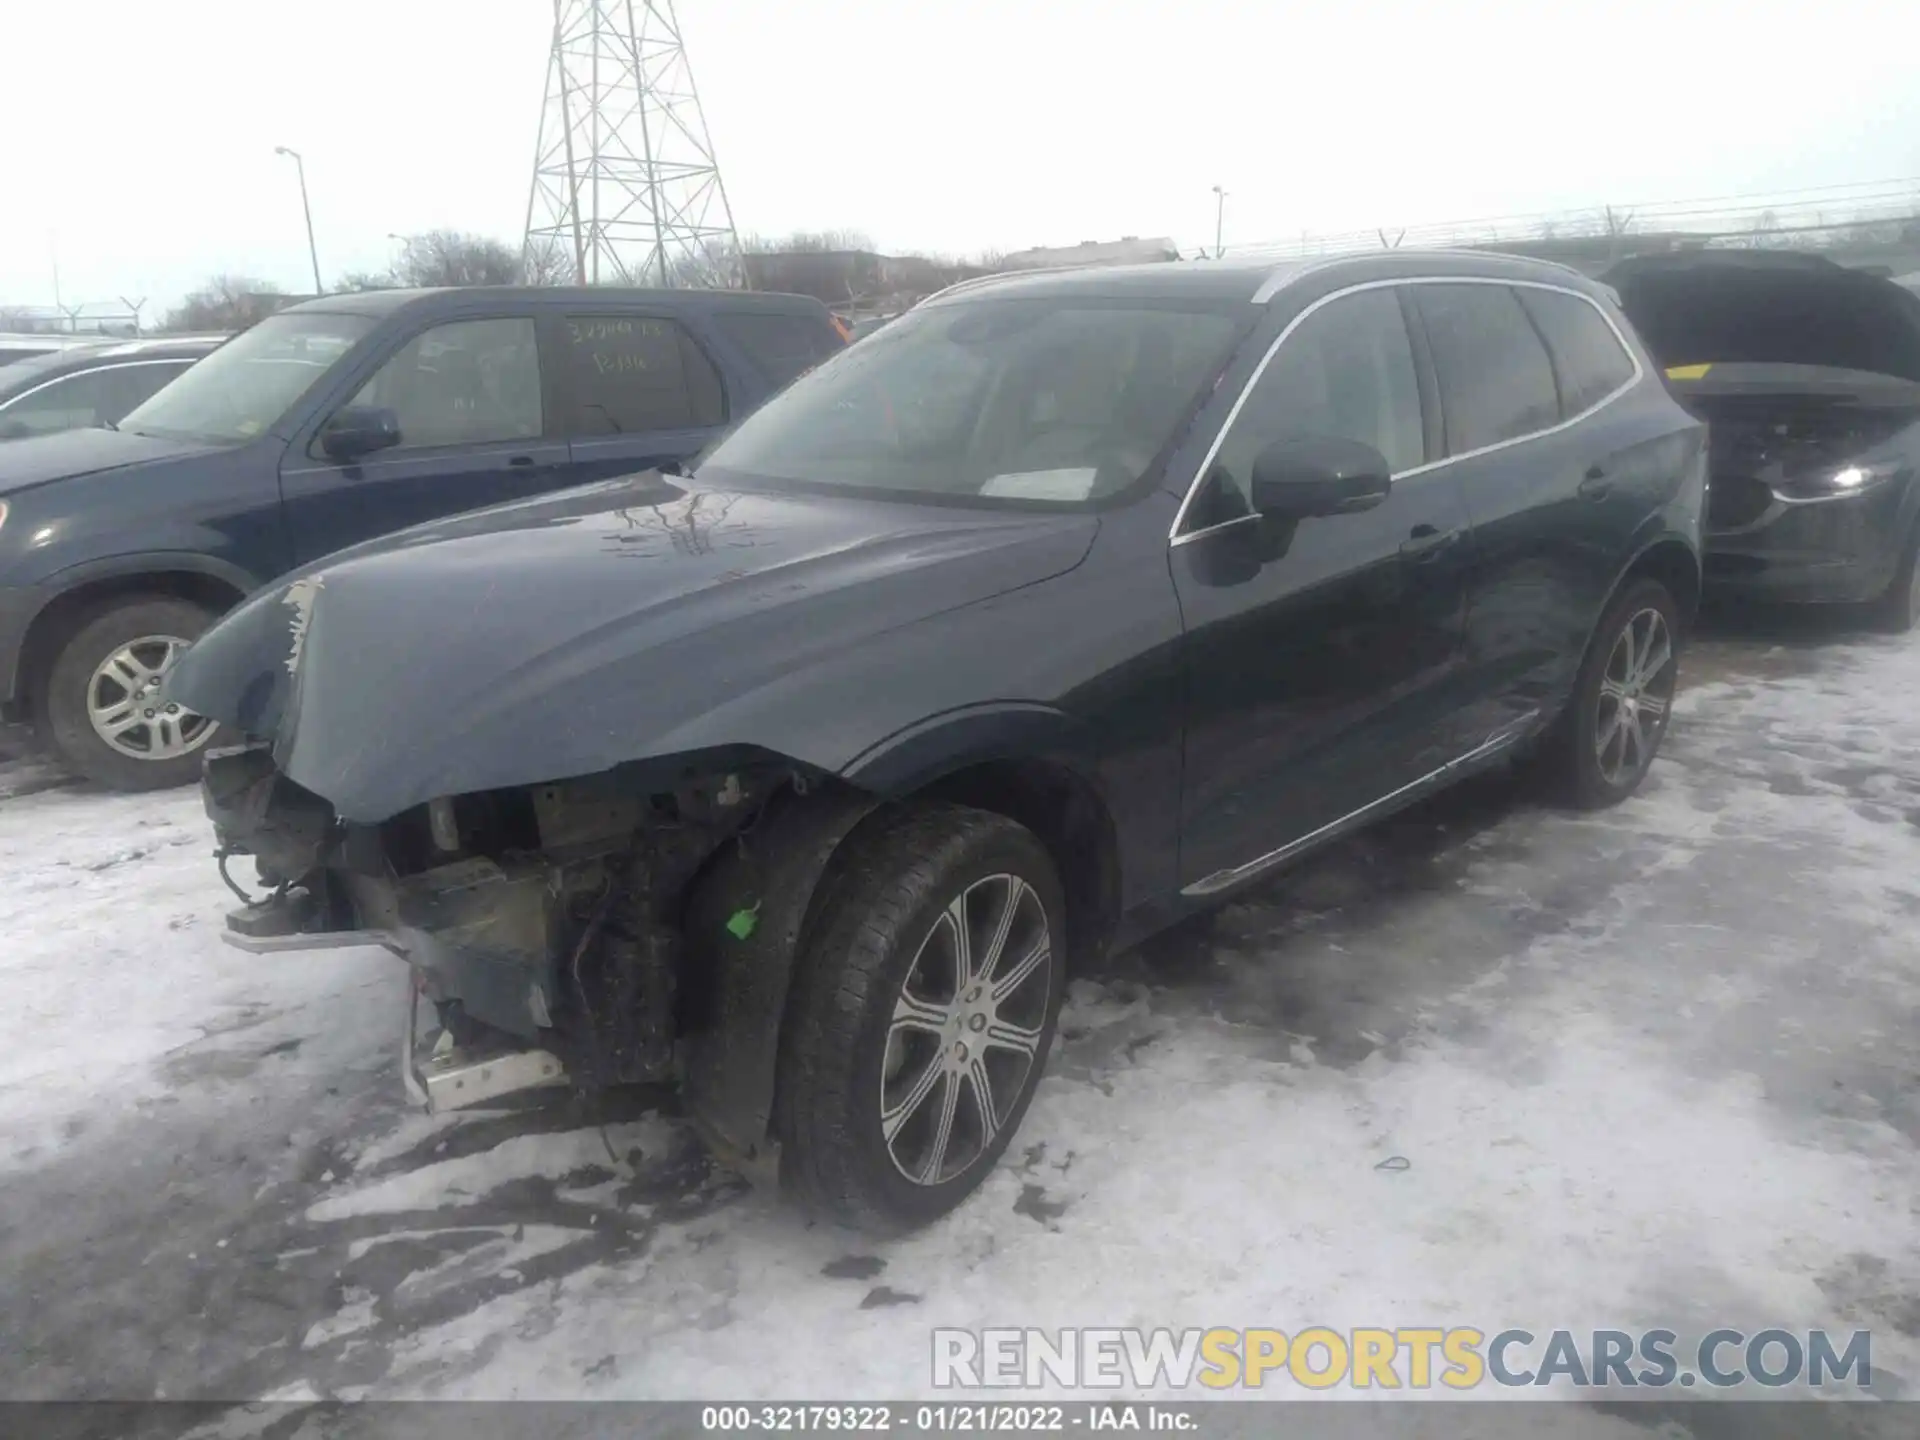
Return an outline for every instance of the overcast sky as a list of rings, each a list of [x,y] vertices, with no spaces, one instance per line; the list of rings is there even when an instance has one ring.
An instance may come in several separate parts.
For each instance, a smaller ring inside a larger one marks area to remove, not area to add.
[[[1131,235],[1170,235],[1185,248],[1213,240],[1215,184],[1225,186],[1228,245],[1322,230],[1799,188],[1920,175],[1920,90],[1912,0],[1361,0],[1305,4],[1231,0],[679,0],[680,20],[740,230],[856,228],[884,248],[968,252]],[[83,6],[0,0],[1,303],[52,303],[55,254],[66,303],[146,295],[157,310],[215,271],[239,272],[301,291],[311,284],[294,167],[273,146],[304,152],[323,277],[386,265],[399,234],[443,226],[520,239],[553,14],[546,0],[90,0]]]

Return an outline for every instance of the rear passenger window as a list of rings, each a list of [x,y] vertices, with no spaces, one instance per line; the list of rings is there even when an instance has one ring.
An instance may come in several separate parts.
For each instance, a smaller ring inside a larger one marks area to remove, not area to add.
[[[1595,306],[1582,298],[1557,291],[1520,287],[1518,295],[1547,342],[1560,392],[1564,418],[1579,415],[1626,384],[1633,377],[1634,363],[1609,323]]]
[[[773,388],[779,389],[844,348],[844,343],[823,318],[774,313],[737,312],[716,314],[713,322],[733,342],[741,347]]]
[[[1429,337],[1443,405],[1448,453],[1454,456],[1556,426],[1560,417],[1553,372],[1545,346],[1513,291],[1503,285],[1438,284],[1414,286]]]
[[[1379,451],[1395,474],[1425,462],[1422,411],[1411,346],[1402,311],[1393,290],[1381,289],[1338,298],[1307,316],[1277,349],[1245,398],[1189,514],[1188,530],[1203,529],[1251,514],[1251,470],[1255,457],[1272,442],[1295,436],[1318,436],[1360,441]]]
[[[573,315],[566,318],[563,361],[572,397],[570,434],[587,436],[708,427],[722,423],[725,407],[720,379],[709,358],[683,327],[669,318],[628,315]]]

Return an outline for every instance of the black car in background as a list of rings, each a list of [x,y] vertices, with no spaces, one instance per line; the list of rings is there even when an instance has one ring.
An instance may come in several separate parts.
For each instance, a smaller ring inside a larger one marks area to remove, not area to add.
[[[1706,567],[1710,594],[1788,602],[1865,602],[1874,605],[1887,627],[1904,633],[1920,618],[1920,295],[1884,277],[1845,268],[1821,256],[1778,252],[1703,251],[1623,261],[1604,275],[1682,401],[1711,424],[1711,448]]]
[[[977,1185],[1013,1136],[1043,1068],[1072,966],[1242,891],[1299,854],[1525,750],[1578,804],[1608,806],[1638,787],[1664,735],[1698,580],[1705,430],[1673,400],[1604,289],[1559,266],[1488,255],[1398,253],[1298,267],[1166,264],[970,281],[923,304],[795,382],[681,475],[650,472],[423,526],[321,561],[250,599],[187,652],[160,697],[216,719],[231,742],[207,756],[204,794],[225,854],[251,854],[268,895],[229,918],[229,937],[257,951],[378,943],[405,957],[442,1033],[409,1023],[404,1076],[431,1108],[457,1108],[535,1085],[682,1079],[690,1111],[721,1152],[852,1222],[899,1228],[942,1214]]]
[[[172,659],[219,615],[267,580],[343,547],[438,517],[647,468],[682,464],[795,376],[845,346],[822,305],[806,298],[737,292],[489,287],[334,295],[290,306],[244,331],[121,419],[117,429],[88,429],[0,443],[0,697],[9,718],[32,720],[44,742],[84,775],[117,788],[148,789],[192,781],[213,724],[157,698],[158,681]]]
[[[224,334],[107,341],[59,348],[0,369],[0,442],[74,429],[114,424],[226,340]]]
[[[36,332],[0,332],[0,368],[25,360],[44,356],[98,342],[98,337],[67,334],[52,334]]]

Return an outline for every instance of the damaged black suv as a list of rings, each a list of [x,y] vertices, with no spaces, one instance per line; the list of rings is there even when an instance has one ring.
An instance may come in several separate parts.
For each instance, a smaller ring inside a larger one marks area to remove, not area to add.
[[[431,1109],[477,1105],[529,1087],[677,1080],[689,1113],[723,1157],[853,1224],[899,1229],[945,1213],[990,1171],[1035,1095],[1073,967],[1237,892],[1321,843],[1505,757],[1527,755],[1579,805],[1609,805],[1638,787],[1664,734],[1698,584],[1705,432],[1670,396],[1607,291],[1560,267],[1505,257],[1401,253],[1303,266],[1161,265],[965,282],[821,366],[745,421],[683,476],[652,472],[434,523],[334,555],[246,602],[190,649],[165,684],[240,742],[206,755],[204,789],[223,855],[251,854],[265,892],[228,918],[228,939],[256,952],[371,943],[404,956],[414,976],[405,1081]]]
[[[1920,624],[1920,296],[1885,278],[1844,267],[1823,256],[1792,252],[1705,250],[1628,258],[1603,275],[1682,402],[1711,427],[1706,544],[1707,594],[1733,601],[1867,604],[1886,628],[1903,634]]]

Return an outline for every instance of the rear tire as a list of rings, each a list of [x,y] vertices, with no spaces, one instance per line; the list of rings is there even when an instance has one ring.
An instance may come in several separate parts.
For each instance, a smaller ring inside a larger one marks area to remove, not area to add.
[[[1581,809],[1604,809],[1626,799],[1641,785],[1667,730],[1677,683],[1678,659],[1684,636],[1678,604],[1664,585],[1648,577],[1631,581],[1610,604],[1594,632],[1567,707],[1544,740],[1537,761],[1550,788],[1563,800]]]
[[[36,726],[41,742],[76,772],[110,789],[129,792],[160,790],[191,783],[199,777],[202,753],[217,727],[190,712],[148,703],[159,675],[179,651],[198,638],[217,618],[214,612],[190,602],[165,596],[141,596],[115,601],[92,615],[65,641],[48,673],[36,710]]]
[[[1065,903],[1054,864],[1035,836],[1004,816],[942,803],[883,812],[851,835],[827,876],[799,958],[782,1041],[777,1104],[782,1181],[798,1201],[824,1217],[866,1231],[897,1235],[950,1212],[986,1178],[1020,1125],[1046,1064],[1064,988]]]

